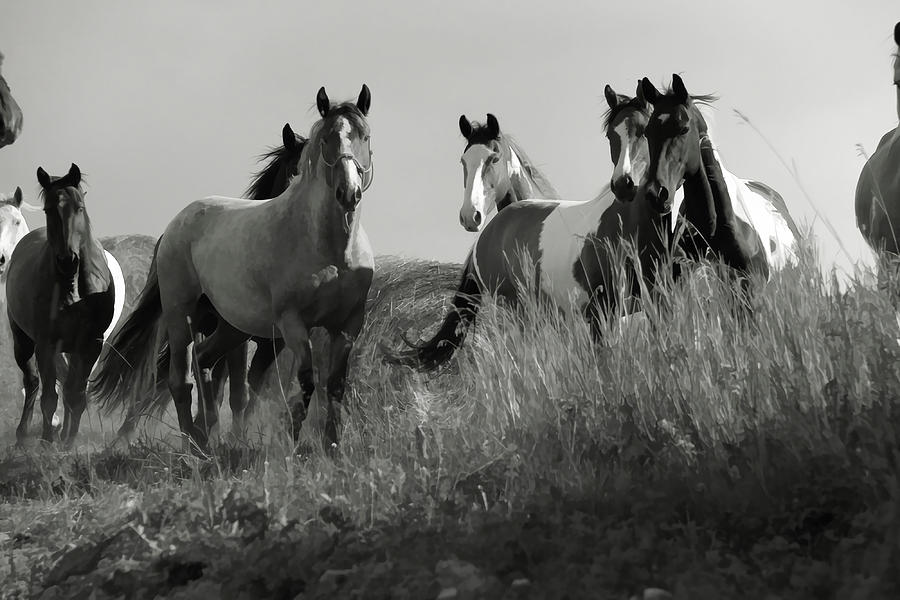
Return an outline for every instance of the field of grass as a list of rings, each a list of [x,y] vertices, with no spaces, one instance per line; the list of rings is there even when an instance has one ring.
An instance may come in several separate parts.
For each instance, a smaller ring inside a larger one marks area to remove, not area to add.
[[[83,443],[74,453],[11,448],[19,397],[8,400],[0,461],[0,596],[5,597],[78,598],[669,598],[899,598],[900,532],[900,327],[890,298],[863,274],[843,289],[821,271],[808,249],[800,266],[777,275],[754,301],[755,319],[748,325],[726,309],[727,287],[715,277],[692,277],[666,290],[666,309],[648,304],[646,313],[656,325],[610,322],[606,344],[594,346],[586,324],[531,303],[515,313],[489,304],[462,349],[443,372],[428,375],[383,365],[376,345],[380,340],[399,348],[399,331],[432,332],[458,279],[460,266],[380,258],[366,332],[355,348],[341,451],[332,459],[321,449],[319,414],[312,412],[299,453],[291,451],[279,417],[284,398],[276,382],[256,413],[250,443],[229,442],[227,402],[223,409],[221,443],[210,463],[182,455],[171,413],[126,452],[103,447],[119,418],[100,418],[91,410]]]

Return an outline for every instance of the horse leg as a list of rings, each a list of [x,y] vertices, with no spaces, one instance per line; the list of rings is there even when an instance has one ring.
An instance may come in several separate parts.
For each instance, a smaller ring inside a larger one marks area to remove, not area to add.
[[[217,419],[218,411],[224,397],[224,383],[229,374],[226,370],[228,364],[224,361],[220,360],[211,367],[211,382],[206,382],[206,373],[210,371],[200,370],[199,377],[203,378],[203,383],[208,383],[207,387],[201,387],[202,393],[206,402],[207,398],[210,406],[209,411],[203,403],[198,410],[194,418],[193,424],[195,428],[202,427],[207,423],[207,419],[210,413],[215,414]]]
[[[269,369],[285,346],[284,339],[278,338],[269,340],[258,338],[256,350],[251,361],[247,375],[247,382],[250,389],[249,399],[245,410],[248,415],[256,408],[265,376]]]
[[[56,350],[54,346],[47,344],[39,344],[36,348],[36,359],[41,382],[41,408],[43,419],[42,438],[45,442],[52,443],[55,437],[55,429],[53,425],[53,419],[58,403],[58,394],[56,388],[57,377],[56,372]]]
[[[183,304],[174,307],[165,315],[170,355],[170,361],[168,379],[168,386],[175,405],[180,430],[183,436],[189,436],[205,454],[207,447],[207,438],[205,432],[194,427],[191,411],[193,385],[190,381],[191,359],[189,348],[192,342],[192,335],[187,320],[189,312]]]
[[[91,341],[82,352],[71,354],[68,372],[64,385],[63,396],[68,413],[66,418],[68,425],[64,433],[63,442],[67,448],[71,448],[78,433],[82,416],[87,403],[86,398],[86,386],[89,375],[100,353],[102,346],[101,341]]]
[[[34,359],[35,346],[33,340],[24,333],[11,319],[10,321],[13,343],[14,358],[22,373],[25,394],[22,417],[16,431],[17,443],[22,444],[27,436],[27,432],[33,416],[33,410],[39,387],[40,381]]]
[[[246,340],[236,348],[228,352],[226,359],[229,375],[229,400],[232,413],[232,433],[238,439],[243,439],[246,432],[245,415],[248,403],[247,381],[248,373],[248,359],[249,345]]]
[[[69,369],[69,364],[64,354],[60,352],[56,357],[57,381],[60,386],[57,390],[57,394],[62,390],[61,386],[67,377]],[[70,423],[70,413],[64,393],[63,398],[64,416],[62,426],[61,438],[65,438],[65,433]],[[58,418],[54,413],[54,420],[58,422]]]
[[[309,405],[315,389],[312,364],[312,354],[308,329],[299,315],[289,311],[280,318],[279,328],[284,337],[285,343],[294,355],[297,368],[297,376],[301,391],[288,400],[290,413],[292,437],[295,444],[298,442],[303,422],[306,417]]]
[[[198,371],[202,374],[219,365],[224,369],[225,364],[230,366],[239,360],[243,361],[244,367],[237,372],[232,371],[228,374],[232,382],[232,390],[238,387],[236,392],[237,398],[231,400],[232,408],[237,403],[241,408],[237,416],[238,425],[241,425],[245,393],[243,389],[246,378],[246,351],[248,336],[220,318],[215,331],[195,347],[195,351]],[[203,430],[208,438],[209,431],[218,424],[218,410],[217,395],[221,393],[221,385],[224,381],[224,376],[215,381],[218,389],[213,389],[212,382],[201,376],[202,402],[197,418],[202,420],[199,425],[195,420],[195,430]]]
[[[331,342],[330,371],[327,383],[327,394],[328,398],[327,417],[325,428],[325,441],[327,445],[333,446],[337,445],[342,427],[342,402],[345,391],[345,385],[349,367],[349,358],[354,343],[362,329],[365,319],[365,306],[362,302],[356,309],[350,318],[341,328],[329,331]]]

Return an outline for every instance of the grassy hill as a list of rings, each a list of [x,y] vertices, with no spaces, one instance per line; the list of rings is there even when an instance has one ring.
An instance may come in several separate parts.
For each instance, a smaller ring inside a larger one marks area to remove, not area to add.
[[[861,278],[843,290],[820,272],[809,251],[801,266],[778,275],[754,300],[754,319],[748,324],[731,313],[727,287],[714,277],[694,277],[666,290],[666,308],[648,304],[646,312],[656,327],[610,322],[605,344],[594,346],[585,324],[530,302],[516,313],[488,304],[462,350],[441,373],[425,375],[383,365],[376,342],[398,346],[398,330],[431,331],[458,279],[460,266],[380,257],[366,330],[355,348],[341,451],[333,459],[322,451],[315,417],[307,421],[310,440],[294,452],[286,442],[279,415],[281,396],[274,389],[256,416],[256,432],[249,443],[223,442],[209,464],[180,454],[172,432],[160,426],[127,452],[86,446],[71,454],[10,451],[0,465],[0,532],[2,593],[70,597],[90,590],[94,597],[369,598],[634,598],[875,598],[898,597],[896,566],[900,551],[898,436],[900,385],[900,331],[890,297]]]

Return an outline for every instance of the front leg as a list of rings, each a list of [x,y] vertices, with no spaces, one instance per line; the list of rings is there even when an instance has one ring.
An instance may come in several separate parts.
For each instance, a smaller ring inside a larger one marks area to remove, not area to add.
[[[313,379],[312,358],[311,348],[308,330],[302,318],[293,311],[288,311],[279,318],[279,328],[287,346],[294,354],[300,393],[289,398],[292,437],[295,444],[298,442],[302,426],[307,414],[309,405],[315,388]]]
[[[41,409],[43,418],[42,439],[46,442],[51,443],[55,440],[56,432],[53,426],[53,418],[58,404],[56,361],[57,354],[53,345],[44,343],[36,347],[36,356],[38,369],[41,381]]]
[[[328,398],[327,417],[325,429],[325,441],[330,447],[338,443],[342,427],[341,416],[342,402],[345,391],[345,384],[349,367],[349,359],[353,346],[363,327],[365,319],[365,306],[364,302],[358,306],[348,321],[340,328],[329,331],[331,342],[330,371],[327,383],[327,394]]]
[[[78,433],[82,416],[87,403],[86,396],[87,381],[91,371],[100,353],[102,346],[102,341],[92,342],[80,352],[71,355],[68,372],[63,388],[64,402],[67,412],[66,418],[67,426],[64,432],[63,442],[68,449],[73,445]]]

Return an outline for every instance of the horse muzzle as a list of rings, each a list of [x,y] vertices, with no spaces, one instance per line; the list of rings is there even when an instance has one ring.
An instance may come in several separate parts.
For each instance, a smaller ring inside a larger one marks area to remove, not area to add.
[[[67,256],[59,257],[58,255],[55,262],[56,270],[62,275],[68,277],[74,276],[78,269],[79,263],[79,258],[77,253],[71,253]]]
[[[652,208],[661,214],[668,214],[672,208],[672,197],[667,187],[659,184],[658,182],[653,182],[647,186],[645,192],[647,200]]]
[[[636,196],[637,189],[631,176],[626,174],[621,177],[613,178],[610,183],[610,188],[618,201],[626,203],[633,201]]]

